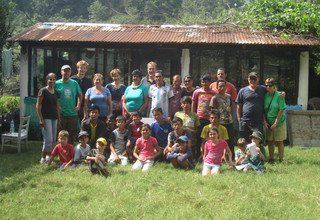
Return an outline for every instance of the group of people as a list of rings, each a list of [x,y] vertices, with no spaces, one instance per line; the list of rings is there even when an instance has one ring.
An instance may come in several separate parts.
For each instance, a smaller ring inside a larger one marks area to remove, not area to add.
[[[226,80],[225,68],[218,68],[216,76],[218,81],[212,82],[210,74],[202,74],[201,79],[201,86],[196,89],[193,85],[193,78],[189,75],[182,79],[180,75],[173,76],[171,85],[165,82],[163,72],[157,69],[157,64],[152,61],[147,64],[147,75],[143,78],[140,70],[135,70],[131,72],[132,84],[127,87],[121,83],[122,72],[117,67],[109,73],[113,81],[104,86],[104,76],[98,72],[94,74],[92,80],[85,76],[89,65],[86,61],[82,60],[77,63],[77,74],[71,77],[71,68],[68,64],[61,67],[61,79],[57,80],[55,73],[49,73],[46,78],[47,85],[39,90],[36,107],[43,134],[43,148],[40,163],[46,163],[51,164],[55,156],[59,155],[61,170],[70,167],[76,167],[80,164],[88,164],[92,173],[98,173],[107,176],[106,164],[116,164],[127,165],[132,163],[132,170],[142,169],[146,171],[157,161],[169,161],[174,167],[184,169],[193,169],[196,161],[203,162],[203,175],[220,173],[223,160],[231,167],[246,171],[251,169],[260,172],[264,172],[264,163],[267,159],[265,150],[263,146],[265,133],[269,151],[269,162],[274,163],[274,146],[278,146],[279,161],[283,161],[284,147],[283,142],[286,138],[286,127],[284,111],[286,107],[284,92],[278,92],[273,78],[265,79],[265,85],[259,85],[259,75],[254,72],[249,73],[248,78],[249,85],[240,89],[238,93],[236,87]],[[235,133],[234,125],[236,119],[239,124],[239,134]],[[153,119],[152,123],[143,123],[145,118]],[[78,145],[72,147],[77,137]],[[234,145],[238,145],[238,151],[234,150]],[[59,138],[56,146],[56,137]],[[237,118],[233,118],[236,112]]]

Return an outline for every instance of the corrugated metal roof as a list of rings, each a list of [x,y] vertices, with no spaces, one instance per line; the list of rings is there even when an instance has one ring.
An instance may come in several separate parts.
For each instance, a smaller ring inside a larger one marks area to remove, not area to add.
[[[203,26],[195,25],[191,26],[171,25],[142,25],[108,24],[84,23],[59,23],[54,22],[50,23],[39,23],[33,26],[11,38],[7,39],[10,41],[23,42],[81,42],[114,43],[123,44],[127,43],[134,44],[148,44],[152,43],[171,44],[221,44],[278,45],[313,46],[320,45],[320,39],[314,37],[292,36],[287,39],[282,38],[265,31],[253,31],[249,29],[239,27],[232,25],[221,25]]]

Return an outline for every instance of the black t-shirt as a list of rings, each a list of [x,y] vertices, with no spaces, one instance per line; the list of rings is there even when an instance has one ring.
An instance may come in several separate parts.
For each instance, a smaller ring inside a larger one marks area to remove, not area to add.
[[[59,95],[55,89],[53,94],[49,92],[49,90],[45,87],[44,87],[39,90],[38,95],[43,97],[41,105],[41,112],[44,119],[58,119],[58,112],[57,108]]]
[[[71,75],[71,79],[75,80],[79,85],[81,89],[81,91],[83,95],[84,96],[87,90],[93,86],[92,80],[86,77],[83,77],[81,80],[77,75],[73,75],[72,77]],[[84,104],[84,99],[83,97],[81,106],[85,105]]]

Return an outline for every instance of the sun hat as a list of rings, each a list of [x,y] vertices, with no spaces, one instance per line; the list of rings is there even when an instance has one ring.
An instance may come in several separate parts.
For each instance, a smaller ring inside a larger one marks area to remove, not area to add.
[[[259,131],[253,131],[253,132],[250,136],[250,138],[254,137],[259,139],[262,140],[263,140],[263,136],[261,132]]]

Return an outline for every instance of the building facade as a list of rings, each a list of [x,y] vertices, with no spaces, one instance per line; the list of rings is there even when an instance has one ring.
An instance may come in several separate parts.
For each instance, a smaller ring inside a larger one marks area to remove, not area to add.
[[[247,85],[247,74],[252,71],[256,71],[260,76],[261,81],[269,77],[274,77],[278,82],[278,89],[286,91],[286,103],[291,104],[301,104],[306,110],[309,90],[309,55],[311,50],[320,45],[320,40],[315,38],[307,38],[300,36],[293,36],[288,39],[281,38],[266,31],[254,31],[230,25],[208,26],[187,26],[165,25],[158,26],[140,25],[123,25],[79,23],[39,23],[8,40],[12,42],[18,42],[21,46],[20,94],[22,99],[27,96],[36,96],[38,89],[45,85],[45,77],[48,73],[53,72],[60,76],[60,67],[65,64],[69,64],[72,68],[72,73],[76,74],[76,62],[82,59],[86,60],[90,65],[88,75],[90,76],[98,72],[104,74],[106,83],[111,80],[109,73],[115,67],[120,68],[124,75],[124,84],[130,83],[130,73],[135,69],[140,69],[144,74],[148,73],[146,64],[150,61],[155,61],[163,72],[168,83],[172,76],[178,74],[182,76],[192,75],[196,84],[199,83],[200,75],[204,73],[214,74],[219,67],[224,67],[228,75],[227,80],[235,84],[238,89]]]

